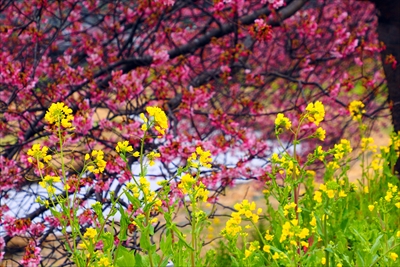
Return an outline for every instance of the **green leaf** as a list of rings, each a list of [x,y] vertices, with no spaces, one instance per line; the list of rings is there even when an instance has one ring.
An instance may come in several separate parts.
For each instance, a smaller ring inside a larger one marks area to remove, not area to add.
[[[172,238],[171,231],[169,230],[167,230],[166,236],[161,238],[160,247],[161,250],[166,257],[170,257],[168,256],[172,254]]]
[[[133,204],[134,208],[137,209],[140,207],[140,203],[139,199],[135,198],[129,191],[125,190],[125,195],[128,199],[131,204]]]
[[[182,234],[179,230],[175,224],[172,224],[171,229],[172,230],[175,232],[178,237],[180,241],[182,241],[185,246],[186,247],[192,251],[194,251],[194,248],[189,245],[186,241]]]
[[[133,252],[131,251],[130,251],[124,247],[120,246],[122,247],[119,247],[119,251],[118,252],[121,256],[118,257],[116,261],[116,267],[122,267],[131,266],[135,266],[136,260]],[[138,255],[140,256],[141,255],[137,254]]]
[[[150,266],[149,260],[147,255],[142,255],[138,253],[135,256],[136,266],[141,266],[139,267],[146,266]],[[127,266],[131,266],[133,265],[129,265]]]
[[[371,255],[373,256],[377,253],[378,249],[380,249],[382,245],[381,246],[380,239],[385,235],[383,234],[382,234],[378,236],[375,241],[373,245],[370,250]]]
[[[127,216],[126,216],[124,211],[122,207],[121,206],[119,207],[121,215],[120,226],[120,231],[118,237],[121,241],[125,241],[127,238],[127,231],[129,223]]]
[[[235,257],[231,256],[231,263],[232,265],[230,266],[235,267],[241,267]]]

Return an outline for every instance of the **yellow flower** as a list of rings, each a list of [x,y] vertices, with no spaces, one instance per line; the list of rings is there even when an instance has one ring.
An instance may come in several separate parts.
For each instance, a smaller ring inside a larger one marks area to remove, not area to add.
[[[323,202],[322,201],[322,193],[319,191],[315,191],[314,196],[314,198],[313,199],[319,203]]]
[[[267,230],[265,236],[264,237],[266,241],[272,241],[274,237],[274,235],[270,235],[269,230]]]
[[[392,192],[391,191],[387,191],[385,198],[385,199],[387,202],[391,202],[391,200],[393,197]]]
[[[189,165],[196,168],[199,167],[199,164],[195,162],[194,161],[198,160],[201,166],[208,168],[211,168],[212,166],[210,163],[212,162],[211,153],[209,150],[205,151],[200,147],[200,146],[196,148],[196,153],[192,153],[192,154],[188,159]]]
[[[366,186],[364,188],[364,193],[367,193],[365,194],[369,193],[369,188],[370,187]]]
[[[317,218],[313,217],[310,222],[310,225],[314,227],[316,226],[316,219]]]
[[[256,214],[252,214],[251,221],[252,219],[252,222],[256,224],[257,222],[258,224],[259,216]]]
[[[195,186],[194,190],[195,194],[195,198],[198,199],[203,200],[201,201],[206,202],[208,199],[209,191],[207,190],[205,185],[201,182],[200,181],[198,186]]]
[[[308,248],[309,247],[309,243],[304,241],[301,241],[301,246]]]
[[[258,250],[260,248],[259,243],[258,241],[253,241],[255,242],[251,242],[250,245],[249,250],[253,252],[254,251]]]
[[[320,161],[323,161],[325,156],[324,153],[324,149],[323,151],[322,146],[318,146],[315,151],[314,154]]]
[[[400,231],[397,231],[396,236],[398,238],[400,238]]]
[[[344,190],[340,190],[339,195],[339,197],[343,197],[343,198],[347,196],[347,195]]]
[[[319,123],[324,120],[325,114],[324,106],[321,101],[317,101],[314,103],[309,103],[306,108],[307,113],[306,116],[310,122],[314,122],[315,126],[319,126]]]
[[[368,205],[368,209],[372,212],[373,211],[375,206],[373,205]]]
[[[363,108],[366,106],[360,101],[352,101],[349,105],[349,110],[351,115],[354,121],[355,120],[361,120],[362,116],[366,111]]]
[[[324,141],[326,136],[326,131],[321,127],[317,128],[317,129],[315,133],[315,136],[322,141]]]
[[[188,190],[190,190],[195,182],[195,180],[190,174],[186,174],[181,177],[181,181],[178,186],[178,188],[180,188],[184,194],[187,194],[188,192]]]
[[[334,198],[335,194],[335,191],[333,190],[327,190],[326,192],[328,196],[330,199]]]
[[[58,103],[53,103],[48,110],[45,115],[45,120],[50,124],[55,124],[58,126],[62,125],[65,128],[69,128],[73,127],[71,121],[75,118],[71,115],[73,111],[67,106],[62,102],[56,102]]]
[[[268,245],[264,245],[263,247],[263,251],[267,253],[270,253],[270,246]]]
[[[333,170],[338,169],[340,168],[339,164],[335,161],[332,161],[327,164],[327,168],[331,169]]]
[[[324,256],[321,260],[321,264],[325,265],[326,263],[326,259]]]
[[[341,263],[339,263],[335,266],[338,267],[342,267],[344,265]]]
[[[304,239],[308,237],[309,233],[309,229],[305,228],[303,228],[299,234],[296,235],[302,239]]]
[[[116,151],[119,153],[121,153],[132,152],[133,150],[132,146],[130,146],[128,141],[123,141],[125,142],[118,142],[116,147]]]
[[[154,166],[155,162],[154,161],[155,158],[159,158],[161,156],[160,153],[158,153],[151,151],[153,152],[150,152],[147,156],[147,157],[149,160],[149,166]]]
[[[395,205],[399,210],[400,208],[400,202],[396,202],[398,203],[395,203]]]
[[[276,252],[275,253],[272,257],[275,261],[276,260],[280,258],[279,254]]]
[[[52,156],[51,155],[47,155],[48,149],[48,147],[44,145],[42,149],[40,144],[34,144],[31,149],[28,150],[27,155],[32,156],[28,158],[28,160],[31,164],[35,160],[37,160],[39,169],[43,169],[44,168],[44,164],[40,161],[42,160],[47,163],[48,162],[52,159]]]
[[[99,262],[100,266],[104,267],[108,267],[111,266],[111,263],[109,259],[107,258],[109,257],[103,257],[99,260],[98,264]]]
[[[365,137],[361,139],[361,148],[363,152],[369,150],[375,153],[377,152],[377,147],[378,146],[374,145],[374,139],[371,137],[367,138]]]
[[[91,156],[94,157],[93,162],[94,165],[90,165],[87,167],[88,171],[93,173],[96,174],[104,172],[107,163],[104,159],[104,152],[101,150],[94,150],[91,152]],[[87,158],[85,155],[85,159]]]
[[[90,239],[94,239],[95,238],[97,234],[97,230],[93,228],[87,228],[85,234],[84,233],[84,238]]]
[[[150,116],[152,116],[154,120],[155,130],[161,134],[161,135],[165,135],[165,130],[168,129],[168,119],[164,111],[158,107],[146,107],[146,110]]]
[[[397,260],[398,256],[396,253],[392,252],[389,254],[392,260],[395,261]]]
[[[286,128],[287,130],[290,129],[291,125],[292,125],[290,119],[284,116],[284,114],[280,113],[279,113],[276,118],[275,121],[275,127],[278,128],[281,126]]]
[[[246,249],[245,252],[245,259],[249,257],[252,253],[251,251]]]

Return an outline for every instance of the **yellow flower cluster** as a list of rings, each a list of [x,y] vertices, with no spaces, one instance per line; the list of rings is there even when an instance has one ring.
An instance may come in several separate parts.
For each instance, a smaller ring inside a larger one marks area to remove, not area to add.
[[[284,215],[286,216],[288,215],[290,211],[294,211],[294,210],[296,207],[297,206],[296,203],[292,202],[290,203],[285,205],[284,208]]]
[[[185,194],[191,194],[193,195],[195,199],[199,199],[205,202],[208,200],[209,191],[205,188],[207,187],[200,181],[197,185],[196,183],[196,179],[192,176],[190,174],[186,174],[181,177],[181,181],[178,186],[179,189]]]
[[[384,198],[387,202],[391,202],[393,198],[400,200],[400,192],[398,192],[399,197],[395,197],[396,194],[398,190],[398,186],[394,185],[390,183],[388,183],[388,189]],[[395,205],[398,208],[400,208],[400,202],[395,203]]]
[[[280,241],[281,243],[287,240],[291,241],[291,244],[297,246],[297,244],[296,240],[289,240],[296,236],[300,238],[301,239],[307,239],[310,234],[310,233],[309,229],[305,227],[303,228],[299,225],[299,221],[297,219],[293,219],[289,221],[286,221],[284,225],[282,227],[282,232],[280,237]],[[308,247],[308,242],[305,242],[300,245]]]
[[[45,115],[45,119],[48,123],[52,124],[56,124],[58,126],[62,125],[61,126],[65,128],[70,128],[72,127],[72,123],[70,122],[74,119],[73,115],[71,115],[73,111],[67,106],[62,102],[56,102],[58,103],[53,103],[48,110]]]
[[[94,245],[95,241],[95,239],[97,235],[98,234],[96,229],[89,227],[91,228],[87,228],[85,234],[84,233],[84,238],[83,243],[82,243],[78,246],[83,249],[87,249],[88,248],[87,246],[88,244],[93,245]]]
[[[377,151],[377,147],[374,143],[374,139],[371,137],[363,137],[361,140],[361,148],[363,152],[368,151],[368,150],[373,152],[376,153]]]
[[[127,151],[128,153],[133,151],[133,150],[132,146],[130,146],[128,141],[124,141],[122,142],[118,142],[116,147],[116,151],[119,153],[121,153],[125,154]]]
[[[353,119],[353,120],[358,121],[356,120],[361,120],[363,114],[366,112],[364,108],[366,106],[360,101],[352,101],[349,105],[349,111]]]
[[[252,212],[255,211],[256,207],[256,205],[254,201],[251,203],[249,203],[249,201],[245,199],[240,203],[235,204],[234,207],[237,211],[239,215],[243,215],[246,217],[244,218],[250,219],[253,223],[257,223],[259,219],[259,215],[262,213],[262,209],[258,209],[256,214]]]
[[[39,183],[40,186],[47,190],[48,194],[53,194],[55,193],[55,189],[53,185],[53,184],[61,181],[60,177],[58,176],[52,176],[46,175],[42,181],[40,182]]]
[[[326,136],[326,131],[321,127],[317,128],[317,129],[315,133],[315,137],[321,140],[322,141],[324,141]]]
[[[104,152],[101,150],[93,150],[91,154],[92,155],[86,154],[85,156],[85,160],[89,160],[92,156],[93,160],[92,164],[91,164],[87,167],[88,171],[92,172],[92,173],[96,174],[104,172],[107,163],[104,159]]]
[[[286,153],[283,154],[282,158],[278,158],[280,157],[276,153],[272,153],[274,154],[271,156],[271,162],[274,163],[279,164],[282,169],[279,171],[281,175],[285,173],[285,170],[288,177],[294,173],[297,175],[301,174],[300,173],[300,171],[296,163],[290,156]]]
[[[144,195],[146,202],[149,203],[154,202],[153,209],[156,211],[160,210],[158,209],[162,206],[162,202],[159,198],[158,200],[156,193],[152,190],[150,188],[150,182],[144,177],[140,177],[139,182],[140,184],[140,188]],[[130,184],[126,186],[133,191],[135,197],[136,195],[138,198],[140,194],[138,189],[136,185],[129,183]]]
[[[150,125],[148,124],[148,120],[143,113],[139,115],[144,122],[142,126],[142,130],[145,131],[150,127],[154,125],[155,130],[162,136],[165,135],[165,130],[168,129],[168,119],[164,111],[158,107],[153,107],[149,106],[151,107],[146,107],[146,110],[150,117],[151,117],[150,121]]]
[[[245,199],[240,203],[235,204],[234,207],[237,211],[236,212],[232,212],[231,217],[226,223],[226,227],[222,230],[221,234],[225,237],[230,238],[235,238],[238,234],[242,233],[242,229],[241,225],[243,215],[246,220],[250,220],[254,223],[257,223],[259,219],[259,215],[262,213],[262,209],[260,208],[257,209],[256,214],[254,211],[256,210],[256,206],[255,202],[249,203],[249,201]]]
[[[335,182],[337,181],[330,181],[325,184],[321,184],[320,183],[319,190],[314,192],[314,196],[313,199],[319,203],[323,202],[322,201],[322,193],[325,193],[329,199],[333,199],[338,191],[340,191],[339,192],[338,196],[343,198],[347,196],[346,192],[343,189],[339,190],[339,185]]]
[[[310,122],[314,122],[315,126],[319,126],[319,123],[324,120],[325,115],[325,111],[324,106],[321,101],[317,101],[314,103],[309,103],[306,108],[307,113],[306,114],[305,116]]]
[[[345,139],[341,139],[340,143],[339,144],[335,144],[333,150],[329,151],[334,153],[334,158],[337,160],[343,159],[345,155],[347,155],[351,153],[352,152],[352,148],[350,143],[351,142]]]
[[[110,261],[108,257],[104,257],[100,258],[100,259],[98,263],[100,266],[101,267],[109,267],[113,266]]]
[[[245,259],[249,257],[253,252],[259,250],[260,248],[259,241],[252,241],[254,242],[250,242],[250,244],[249,249],[246,249],[245,252]]]
[[[38,167],[39,169],[43,169],[44,168],[44,164],[40,161],[42,160],[47,163],[48,162],[52,159],[52,156],[51,155],[47,155],[48,149],[48,147],[44,145],[42,149],[40,144],[34,144],[31,149],[28,150],[27,155],[31,156],[28,159],[29,162],[32,163],[35,161],[33,160],[37,160]]]
[[[190,157],[188,158],[188,162],[191,167],[197,168],[200,166],[206,167],[207,168],[211,168],[212,166],[210,163],[212,162],[211,153],[209,150],[205,151],[200,147],[197,147],[196,149],[196,153],[192,153]]]
[[[159,154],[161,153],[153,152],[154,151],[150,152],[151,153],[147,154],[147,157],[149,161],[149,166],[154,166],[155,162],[154,160],[157,158],[160,158],[161,155]]]
[[[284,114],[280,113],[279,113],[276,118],[275,121],[275,126],[276,128],[283,127],[287,129],[287,130],[291,128],[292,124],[289,118],[285,117]]]
[[[186,195],[193,186],[196,182],[195,178],[189,174],[188,173],[184,175],[183,175],[179,184],[178,187]]]
[[[140,194],[139,189],[137,185],[131,182],[128,182],[126,185],[127,189],[132,191],[133,195],[135,198],[139,198]]]

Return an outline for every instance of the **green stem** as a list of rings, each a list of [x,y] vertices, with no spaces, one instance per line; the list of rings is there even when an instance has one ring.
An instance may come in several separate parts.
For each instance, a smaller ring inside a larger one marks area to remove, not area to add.
[[[327,227],[327,215],[328,214],[324,213],[324,221],[323,223],[324,227],[323,232],[324,230],[324,238],[325,254],[326,262],[326,266],[329,267],[329,251],[327,250],[326,249],[328,245]],[[329,207],[329,198],[326,206]]]

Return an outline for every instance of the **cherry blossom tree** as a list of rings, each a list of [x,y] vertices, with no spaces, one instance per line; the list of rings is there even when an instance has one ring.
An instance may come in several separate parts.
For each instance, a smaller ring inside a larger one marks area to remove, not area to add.
[[[215,193],[208,199],[215,202],[225,187],[234,185],[237,179],[267,181],[269,168],[268,158],[275,147],[274,121],[277,113],[286,112],[294,126],[309,102],[320,101],[326,106],[326,120],[321,124],[326,131],[326,140],[320,144],[328,147],[344,136],[352,138],[356,128],[349,115],[348,104],[353,100],[361,100],[366,106],[365,123],[370,127],[376,126],[376,119],[389,113],[383,66],[397,67],[394,60],[380,61],[379,57],[384,48],[377,35],[378,22],[374,5],[364,1],[313,0],[211,1],[171,0],[142,1],[72,0],[65,1],[39,0],[25,1],[5,0],[0,3],[0,160],[0,219],[4,246],[16,236],[26,236],[30,241],[27,252],[37,262],[38,249],[49,236],[57,236],[58,222],[48,214],[46,206],[33,202],[40,192],[37,184],[39,177],[26,153],[37,141],[55,151],[57,139],[51,135],[51,128],[43,118],[51,103],[63,102],[74,110],[73,130],[68,137],[69,151],[67,156],[78,170],[86,152],[98,148],[105,152],[107,164],[104,173],[87,176],[80,185],[74,183],[74,171],[70,170],[71,188],[82,187],[82,225],[91,223],[92,214],[85,204],[92,200],[110,203],[110,191],[119,191],[130,178],[115,151],[116,142],[126,140],[137,149],[142,132],[140,115],[149,104],[164,108],[171,124],[165,137],[146,140],[146,151],[158,150],[161,155],[158,167],[149,174],[149,178],[166,179],[172,176],[198,146],[210,151],[215,158],[211,171],[204,173],[204,184]],[[317,129],[310,122],[301,129],[305,134]],[[304,153],[316,148],[314,142],[301,146]],[[41,262],[51,265],[51,254]],[[138,244],[130,244],[131,249],[137,248]],[[136,160],[133,156],[130,163],[135,164]]]

